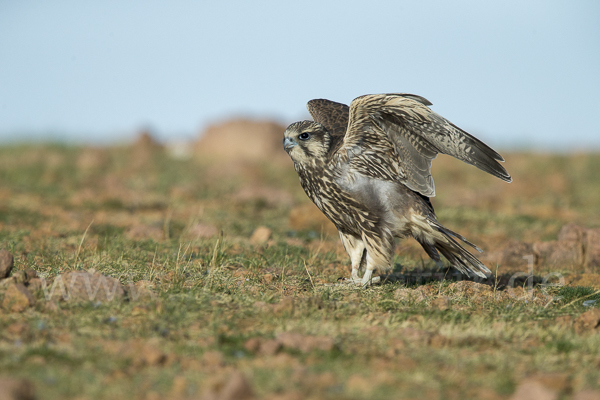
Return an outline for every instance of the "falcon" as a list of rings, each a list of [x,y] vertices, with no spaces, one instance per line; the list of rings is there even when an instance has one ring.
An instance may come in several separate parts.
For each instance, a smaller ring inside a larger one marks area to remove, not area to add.
[[[512,179],[500,162],[504,161],[501,155],[479,140],[431,110],[432,102],[411,93],[365,95],[354,99],[350,106],[324,99],[316,99],[308,102],[307,107],[314,121],[302,121],[291,124],[284,132],[283,146],[293,161],[302,187],[308,196],[337,228],[343,245],[351,260],[352,272],[349,282],[365,287],[380,280],[379,276],[373,277],[373,270],[383,273],[391,270],[396,238],[413,237],[438,265],[442,266],[440,254],[444,256],[452,266],[465,275],[484,278],[492,272],[460,244],[466,244],[481,252],[482,250],[459,234],[441,225],[437,220],[430,198],[436,195],[431,171],[432,160],[440,153],[452,156],[510,183]],[[366,271],[361,278],[358,271],[362,268]]]

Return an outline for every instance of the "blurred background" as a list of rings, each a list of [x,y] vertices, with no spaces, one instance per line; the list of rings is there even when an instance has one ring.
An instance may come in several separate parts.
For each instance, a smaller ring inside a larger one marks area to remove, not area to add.
[[[434,103],[434,110],[498,149],[549,151],[594,151],[600,149],[600,41],[600,3],[593,0],[563,1],[380,1],[226,2],[174,1],[116,1],[88,2],[59,0],[18,2],[0,1],[0,144],[27,141],[54,141],[84,144],[107,144],[132,140],[141,131],[149,132],[162,143],[195,140],[211,127],[239,117],[284,125],[309,116],[304,106],[311,98],[326,98],[345,103],[364,93],[407,92],[422,95]]]

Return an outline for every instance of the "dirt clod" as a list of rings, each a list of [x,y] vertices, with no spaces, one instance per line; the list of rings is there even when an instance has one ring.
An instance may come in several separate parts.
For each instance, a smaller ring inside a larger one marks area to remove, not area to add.
[[[122,284],[116,279],[106,276],[94,271],[90,272],[82,271],[74,271],[56,276],[50,287],[55,290],[51,293],[52,299],[63,300],[73,302],[97,301],[106,302],[117,300],[124,300],[126,292]]]
[[[14,283],[9,285],[4,294],[4,298],[2,302],[2,308],[9,311],[14,312],[23,312],[28,308],[34,305],[36,301],[35,298],[27,288],[21,283]]]
[[[600,331],[600,309],[595,308],[585,312],[575,319],[573,323],[573,328],[575,332],[580,334],[590,332],[596,332]]]
[[[0,399],[5,400],[32,400],[36,399],[34,385],[29,380],[10,377],[0,377]]]
[[[535,380],[526,380],[517,386],[518,387],[510,398],[512,400],[529,400],[533,399],[540,400],[554,400],[558,399],[558,392],[554,390],[547,387],[541,383]]]
[[[4,249],[0,249],[0,279],[4,279],[8,277],[12,270],[14,263],[13,255]]]
[[[250,242],[254,244],[261,245],[267,243],[270,238],[272,234],[272,230],[264,226],[260,226],[255,229],[250,238]]]

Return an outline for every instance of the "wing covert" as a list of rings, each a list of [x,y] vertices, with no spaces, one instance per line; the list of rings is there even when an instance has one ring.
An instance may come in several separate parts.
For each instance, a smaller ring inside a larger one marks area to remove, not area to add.
[[[411,189],[429,198],[435,195],[434,181],[431,175],[431,163],[438,153],[450,155],[508,182],[513,180],[501,164],[497,161],[505,161],[498,153],[479,140],[429,109],[430,102],[419,96],[407,94],[382,94],[357,97],[351,104],[349,114],[348,130],[338,154],[353,158],[350,162],[355,165],[363,172],[380,171],[382,157],[371,157],[375,153],[385,153],[388,157],[387,167],[392,170],[399,168],[396,172],[399,180]],[[355,152],[356,147],[375,150]]]

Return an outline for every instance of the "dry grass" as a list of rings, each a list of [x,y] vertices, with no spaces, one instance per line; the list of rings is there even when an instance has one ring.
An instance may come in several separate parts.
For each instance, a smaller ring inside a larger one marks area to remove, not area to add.
[[[57,146],[15,146],[0,149],[0,246],[14,254],[16,271],[31,268],[51,278],[68,271],[93,268],[126,284],[146,279],[154,285],[155,297],[113,303],[48,303],[40,292],[36,306],[22,313],[0,313],[0,375],[29,378],[40,398],[114,399],[201,398],[211,391],[218,393],[235,371],[242,371],[257,398],[286,399],[509,398],[521,382],[537,381],[564,399],[583,389],[600,390],[600,336],[597,329],[580,327],[584,300],[600,299],[595,287],[534,288],[531,292],[518,288],[511,292],[471,283],[457,284],[447,280],[392,282],[364,290],[330,284],[349,274],[347,258],[337,238],[310,231],[291,231],[287,215],[295,205],[306,202],[292,168],[262,164],[207,165],[200,160],[174,160],[159,148],[80,148]],[[433,201],[441,222],[493,252],[512,239],[530,241],[555,239],[560,226],[573,221],[589,227],[600,227],[600,155],[548,155],[510,154],[506,161],[515,183],[506,185],[456,161],[440,157],[434,171],[438,195]],[[417,247],[405,240],[397,251],[398,272],[411,273],[416,267],[431,267]],[[273,232],[266,244],[249,241],[257,226],[267,226]],[[560,273],[577,273],[565,267]]]

